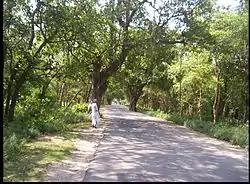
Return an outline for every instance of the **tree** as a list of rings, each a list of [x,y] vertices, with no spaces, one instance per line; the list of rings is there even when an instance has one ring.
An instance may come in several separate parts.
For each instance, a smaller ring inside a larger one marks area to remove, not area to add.
[[[31,8],[25,4],[21,2],[18,4],[14,1],[9,1],[4,3],[5,10],[4,35],[5,57],[5,87],[5,91],[4,89],[6,99],[5,102],[5,116],[9,122],[13,120],[14,116],[14,112],[18,97],[23,86],[30,76],[31,72],[40,62],[41,53],[51,39],[56,35],[57,31],[57,27],[52,20],[57,19],[56,10],[55,8],[44,3],[39,1],[36,6],[35,10],[31,10]],[[45,24],[50,31],[46,32],[45,28],[40,27],[36,30],[38,22],[37,17],[41,20],[40,25]],[[20,14],[13,14],[13,12],[20,12]]]
[[[211,25],[211,32],[212,36],[216,38],[212,47],[211,51],[215,60],[216,71],[218,82],[220,78],[224,81],[223,83],[219,82],[217,83],[215,99],[214,104],[214,122],[218,121],[218,116],[222,113],[224,118],[228,116],[229,110],[231,107],[231,116],[236,116],[234,117],[239,118],[239,111],[241,111],[245,114],[243,119],[247,120],[246,115],[249,113],[246,113],[248,107],[243,105],[243,108],[237,109],[241,105],[237,102],[243,101],[248,102],[248,96],[246,83],[248,74],[246,67],[248,67],[248,62],[246,62],[246,56],[249,54],[246,52],[248,35],[248,31],[245,27],[247,23],[246,14],[236,14],[232,12],[219,12],[214,15],[213,21]],[[240,92],[242,99],[238,98],[238,99],[235,98]],[[222,86],[223,91],[219,91]],[[220,100],[224,104],[225,105],[220,104]],[[221,95],[222,99],[218,100]],[[238,89],[242,89],[242,91],[238,91]]]

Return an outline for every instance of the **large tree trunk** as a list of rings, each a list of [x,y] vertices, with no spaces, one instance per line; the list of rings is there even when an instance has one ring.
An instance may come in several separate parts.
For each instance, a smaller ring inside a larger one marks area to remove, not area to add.
[[[5,95],[7,95],[5,103],[5,108],[4,117],[6,117],[7,119],[8,115],[8,112],[10,104],[12,89],[11,91],[12,86],[12,82],[9,82],[7,89],[7,94]]]
[[[187,104],[189,105],[188,108],[188,115],[191,116],[193,115],[193,108],[192,104]]]
[[[11,103],[9,107],[8,114],[8,122],[10,122],[14,120],[14,114],[16,103],[17,101],[20,88],[20,87],[17,86],[15,89],[13,94],[12,97]]]
[[[10,122],[14,120],[14,113],[16,105],[18,98],[19,93],[22,86],[25,82],[26,77],[28,74],[28,72],[31,67],[32,66],[28,66],[26,69],[21,75],[19,79],[20,80],[17,80],[14,87],[14,91],[11,97],[11,101],[8,111],[8,122]]]
[[[93,64],[92,86],[92,98],[93,98],[97,99],[98,103],[98,108],[100,108],[102,97],[106,90],[108,86],[108,81],[109,77],[113,75],[120,67],[125,61],[126,58],[128,54],[129,50],[131,50],[133,46],[129,45],[129,29],[128,29],[138,8],[146,2],[146,0],[139,3],[138,2],[138,7],[131,10],[126,10],[125,13],[126,17],[124,21],[122,18],[122,14],[121,14],[116,17],[118,20],[120,26],[122,27],[123,31],[123,37],[122,44],[119,56],[119,59],[115,59],[113,56],[114,53],[110,51],[115,51],[114,50],[114,46],[110,46],[113,47],[109,52],[110,58],[110,64],[105,69],[101,70],[102,63],[101,60],[101,55],[97,56],[96,60]],[[115,40],[115,34],[112,33],[110,34],[111,40]],[[118,1],[118,5],[122,3],[122,1]],[[113,19],[115,18],[114,16]]]
[[[226,100],[223,107],[222,115],[222,119],[225,120],[228,114],[228,99],[226,99]]]
[[[129,110],[132,111],[136,112],[137,111],[136,107],[139,97],[138,95],[133,95],[130,100]]]
[[[108,86],[108,77],[103,78],[105,77],[103,77],[100,81],[100,76],[101,72],[99,71],[95,71],[95,68],[94,70],[92,80],[92,100],[95,99],[97,100],[97,104],[99,109],[100,109],[102,98]]]
[[[51,80],[43,84],[42,84],[40,96],[41,99],[44,99],[45,97],[46,92],[52,79]]]
[[[131,92],[130,99],[130,101],[129,110],[134,111],[136,112],[137,110],[136,106],[139,99],[142,94],[143,90],[143,87],[147,84],[145,83],[143,84],[142,84]]]
[[[107,101],[108,105],[111,105],[112,101],[112,98],[108,97],[107,96]]]
[[[100,107],[101,102],[100,91],[100,84],[101,80],[100,78],[101,72],[100,74],[101,66],[101,58],[99,55],[96,60],[93,64],[92,82],[92,100],[95,99],[97,100],[97,105],[99,109]],[[105,78],[104,80],[106,80]]]
[[[41,51],[46,45],[48,40],[49,40],[53,37],[52,36],[49,38],[44,40],[43,42],[36,51],[34,55],[32,57],[29,53],[30,49],[31,51],[33,46],[33,41],[35,37],[34,30],[34,16],[37,9],[33,12],[31,23],[32,29],[32,33],[29,41],[28,48],[24,53],[24,55],[23,55],[27,62],[27,67],[25,68],[24,69],[23,73],[21,73],[19,79],[16,80],[15,85],[13,88],[14,91],[11,97],[11,102],[9,106],[8,112],[8,116],[7,118],[8,122],[14,121],[15,109],[19,94],[23,84],[26,82],[26,78],[29,74],[32,69],[36,64],[35,62],[34,64],[34,58],[36,58]],[[18,63],[15,68],[14,66],[14,71],[15,69],[17,73],[18,72],[17,70],[19,66]],[[20,60],[17,62],[19,63],[22,61]],[[15,73],[14,75],[16,75]]]
[[[92,88],[91,84],[89,87],[87,84],[87,88],[85,94],[85,102],[88,103],[89,103],[91,93],[92,89]]]
[[[92,98],[93,96],[96,100],[97,99],[98,110],[99,108],[100,110],[102,99],[102,98],[107,88],[107,81],[104,85],[103,83],[102,85],[98,87],[93,90],[94,91],[92,95]]]
[[[220,71],[219,66],[215,66],[217,67],[216,70],[217,79],[216,80],[215,98],[213,106],[213,120],[215,124],[218,120],[219,116],[219,112],[220,96]]]
[[[168,102],[167,100],[168,106],[168,112],[175,112],[176,106],[177,103],[176,103],[174,95],[171,94],[170,88],[169,88],[165,91],[167,92]]]
[[[102,98],[108,86],[108,80],[120,67],[124,62],[129,51],[129,49],[125,46],[127,45],[123,45],[121,49],[119,60],[115,61],[110,64],[110,66],[103,70],[101,70],[102,63],[101,58],[101,56],[97,56],[96,60],[93,64],[92,83],[92,99],[97,99],[97,103],[99,109],[100,107]]]
[[[8,85],[6,92],[7,93],[5,104],[5,111],[4,115],[7,119],[8,116],[10,104],[13,87],[14,79],[15,79],[18,72],[18,68],[21,62],[21,60],[19,60],[16,64],[12,70],[12,66],[13,60],[12,50],[10,50],[11,55],[10,64],[9,70],[11,71],[11,75],[9,80]]]

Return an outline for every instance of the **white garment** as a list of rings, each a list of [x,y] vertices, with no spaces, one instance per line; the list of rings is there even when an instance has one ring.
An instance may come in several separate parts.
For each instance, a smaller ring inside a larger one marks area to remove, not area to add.
[[[91,103],[93,104],[89,104],[88,109],[90,109],[91,107],[92,112],[91,110],[92,121],[92,125],[95,126],[99,124],[100,122],[100,118],[97,104],[95,103]]]

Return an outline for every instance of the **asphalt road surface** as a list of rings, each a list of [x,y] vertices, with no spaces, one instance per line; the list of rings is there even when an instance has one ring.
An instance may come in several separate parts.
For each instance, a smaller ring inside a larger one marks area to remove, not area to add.
[[[105,117],[107,126],[104,132],[104,136],[97,150],[95,159],[91,164],[84,177],[84,182],[98,182],[117,181],[121,182],[142,181],[148,182],[153,181],[171,181],[190,182],[215,181],[220,182],[225,181],[230,182],[249,181],[248,151],[233,146],[226,142],[211,138],[183,127],[170,124],[159,119],[142,114],[128,111],[125,107],[118,105],[110,105],[105,112]]]

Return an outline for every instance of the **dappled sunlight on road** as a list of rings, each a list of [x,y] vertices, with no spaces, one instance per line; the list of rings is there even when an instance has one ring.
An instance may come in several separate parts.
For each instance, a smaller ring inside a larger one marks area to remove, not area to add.
[[[91,164],[89,169],[85,177],[84,181],[248,181],[248,155],[246,151],[241,149],[237,149],[233,146],[221,141],[204,136],[180,126],[174,126],[154,118],[138,113],[130,112],[122,106],[110,106],[105,116],[107,122],[107,128],[105,132],[104,137],[98,149],[95,160]]]

